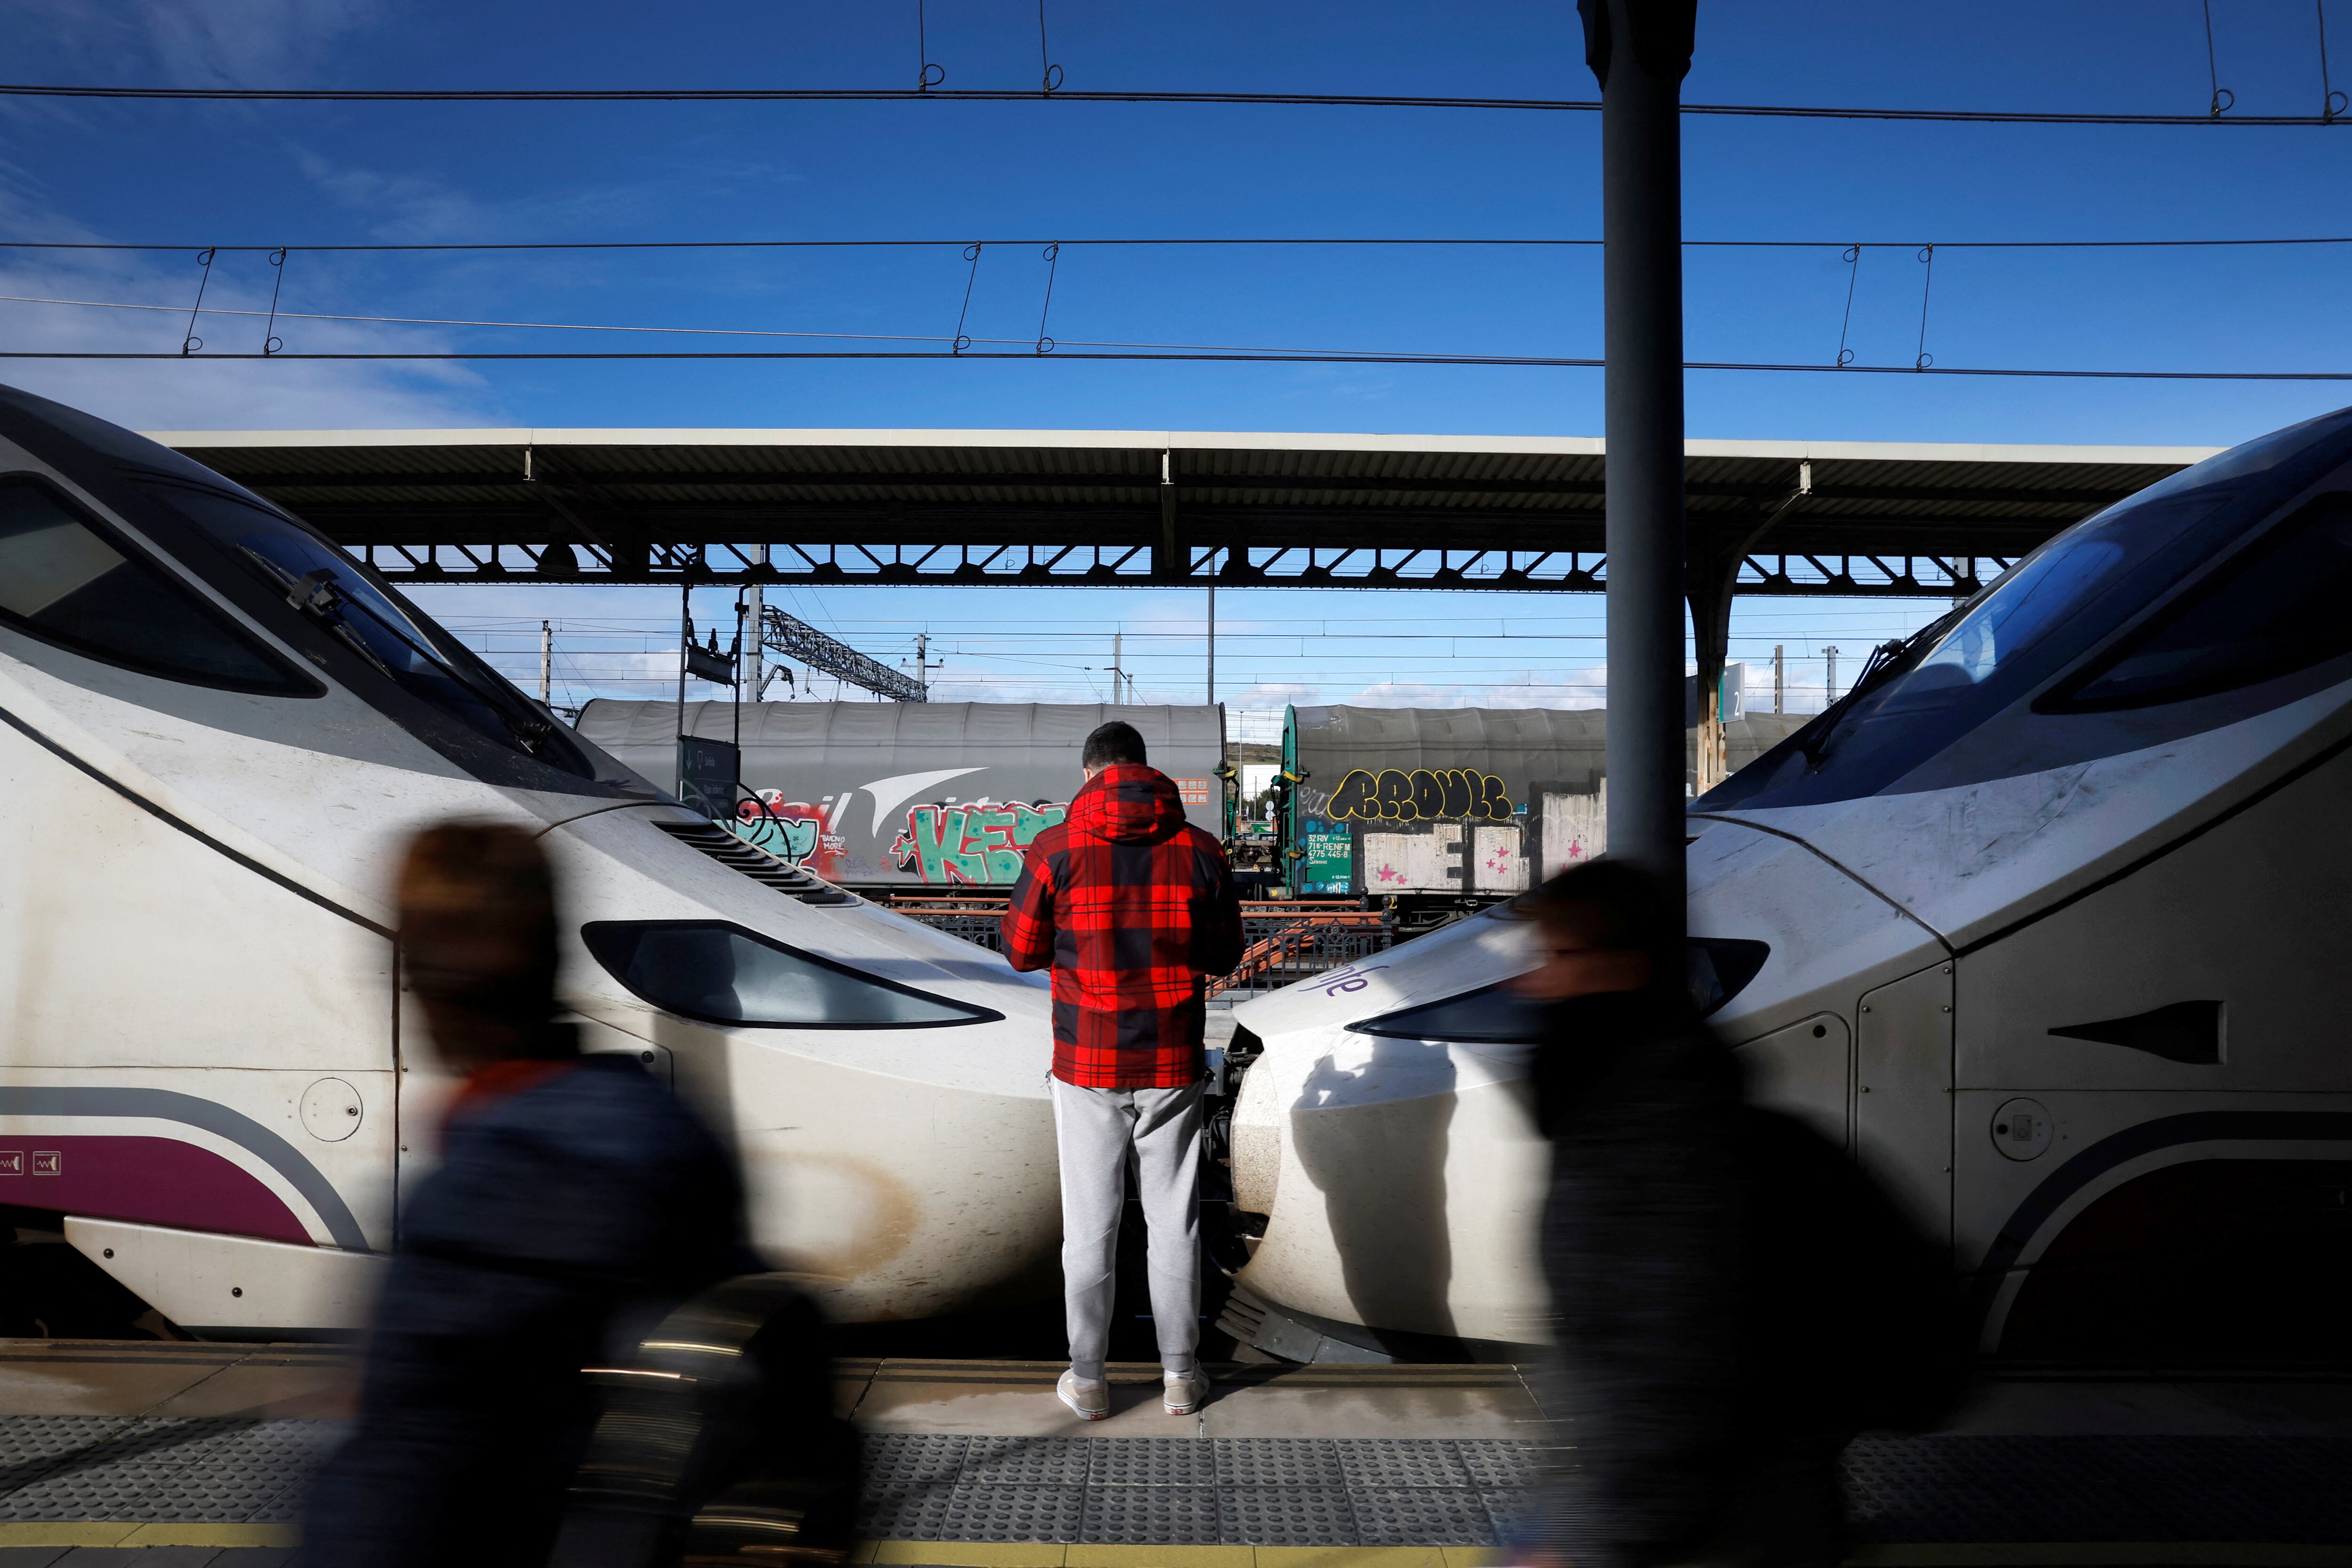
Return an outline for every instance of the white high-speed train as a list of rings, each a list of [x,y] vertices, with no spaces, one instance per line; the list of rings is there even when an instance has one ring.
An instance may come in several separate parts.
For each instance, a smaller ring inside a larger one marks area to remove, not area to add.
[[[627,1051],[675,1083],[739,1153],[751,1194],[755,1245],[821,1279],[829,1309],[848,1321],[930,1315],[1050,1292],[1058,1228],[1045,991],[991,953],[878,909],[741,844],[584,743],[325,539],[267,502],[157,444],[54,403],[0,388],[0,1205],[63,1215],[66,1237],[171,1321],[200,1333],[252,1335],[342,1330],[361,1321],[408,1181],[432,1163],[446,1080],[402,992],[385,889],[404,836],[453,814],[521,823],[544,835],[571,920],[562,990],[591,1050]]]
[[[1942,1238],[1973,1290],[1984,1350],[2016,1358],[2201,1360],[2340,1358],[2352,1255],[2352,1037],[2340,982],[2352,965],[2352,410],[2305,422],[2202,462],[2067,530],[1951,614],[1876,660],[1845,700],[1691,807],[1687,857],[1694,980],[1760,1093],[1839,1140]],[[1227,1324],[1277,1354],[1352,1359],[1467,1343],[1475,1352],[1541,1339],[1546,1308],[1530,1247],[1547,1163],[1528,1118],[1522,1064],[1538,1017],[1504,983],[1531,965],[1527,925],[1507,905],[1359,965],[1240,1005],[1235,1060],[1249,1060],[1230,1134],[1237,1207],[1264,1219]]]

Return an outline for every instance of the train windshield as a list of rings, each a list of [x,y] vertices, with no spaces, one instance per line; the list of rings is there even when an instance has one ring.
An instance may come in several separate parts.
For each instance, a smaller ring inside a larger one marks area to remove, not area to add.
[[[577,776],[593,777],[595,770],[556,726],[500,676],[401,604],[364,566],[327,541],[284,516],[218,491],[173,483],[149,483],[151,492],[236,552],[247,567],[285,595],[286,600],[407,691],[490,739]]]
[[[1802,805],[1873,794],[1888,787],[2033,691],[2261,524],[2278,506],[2344,459],[2352,432],[2352,414],[2338,414],[2290,427],[2191,467],[2064,531],[1969,600],[1905,642],[1878,648],[1846,695],[1795,735],[1703,798],[1706,809]]]

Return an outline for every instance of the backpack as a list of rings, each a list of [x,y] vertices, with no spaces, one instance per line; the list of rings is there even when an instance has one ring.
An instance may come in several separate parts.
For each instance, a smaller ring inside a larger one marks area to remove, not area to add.
[[[641,1342],[629,1365],[598,1372],[605,1405],[577,1476],[550,1568],[672,1568],[683,1563],[788,1561],[802,1564],[845,1562],[853,1544],[861,1463],[856,1433],[834,1413],[827,1328],[814,1304],[782,1274],[757,1274],[724,1281],[677,1309]]]

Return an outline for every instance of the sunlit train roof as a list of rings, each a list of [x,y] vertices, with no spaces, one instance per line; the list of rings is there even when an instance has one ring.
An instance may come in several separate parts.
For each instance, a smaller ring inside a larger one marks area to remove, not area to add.
[[[481,582],[575,574],[582,581],[669,581],[698,568],[712,581],[740,580],[769,545],[767,580],[788,582],[1199,583],[1366,585],[1594,589],[1601,585],[1603,442],[1588,437],[1108,431],[498,428],[442,430],[156,432],[156,438],[286,505],[400,578]],[[2213,452],[2217,447],[2042,446],[1698,439],[1686,444],[1694,548],[1740,552],[1744,592],[1948,593],[2072,522]]]

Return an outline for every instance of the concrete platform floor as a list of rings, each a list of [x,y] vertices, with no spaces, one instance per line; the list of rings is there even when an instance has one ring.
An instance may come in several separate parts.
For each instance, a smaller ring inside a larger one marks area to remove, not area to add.
[[[1462,1568],[1501,1560],[1547,1435],[1518,1371],[1506,1366],[1232,1368],[1198,1415],[1171,1418],[1160,1410],[1156,1368],[1115,1367],[1113,1417],[1083,1424],[1052,1397],[1055,1363],[874,1360],[837,1363],[839,1405],[867,1434],[866,1563],[974,1568]],[[1991,1377],[1944,1431],[1918,1437],[1864,1437],[1846,1454],[1846,1478],[1861,1540],[1851,1562],[1883,1568],[2213,1563],[2252,1568],[2352,1568],[2352,1377],[2137,1379],[2052,1375]],[[350,1415],[356,1369],[345,1352],[308,1346],[0,1341],[0,1568],[277,1568],[289,1559],[303,1479]]]

